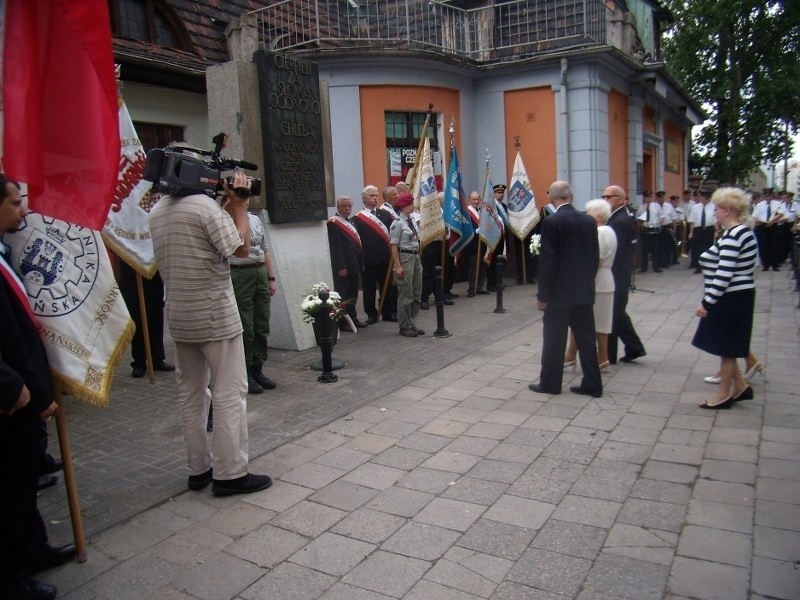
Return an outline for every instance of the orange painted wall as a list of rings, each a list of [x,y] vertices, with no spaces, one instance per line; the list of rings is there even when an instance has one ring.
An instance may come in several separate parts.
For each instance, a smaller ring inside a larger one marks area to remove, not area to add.
[[[608,106],[609,156],[609,183],[621,186],[625,189],[629,188],[628,169],[628,97],[616,90],[611,90],[608,97]]]
[[[388,183],[388,172],[385,127],[385,111],[403,111],[426,112],[430,103],[434,104],[434,112],[441,114],[440,125],[445,128],[445,144],[449,143],[448,132],[451,115],[455,117],[457,132],[460,124],[460,113],[459,94],[457,90],[422,86],[361,86],[360,91],[363,168],[364,181],[381,188]],[[460,155],[461,147],[457,136],[456,146]],[[447,162],[446,145],[443,154]],[[442,176],[446,178],[446,171]]]
[[[665,168],[664,177],[664,189],[668,195],[680,195],[685,186],[686,178],[685,133],[680,127],[669,121],[664,121],[664,142],[666,157],[669,161],[669,148],[673,143],[677,148],[678,156],[679,172],[677,173],[670,171]]]
[[[547,190],[556,177],[557,168],[556,157],[556,120],[554,91],[549,87],[544,87],[510,91],[504,93],[506,151],[507,163],[504,183],[508,185],[516,154],[514,137],[519,136],[521,145],[520,152],[539,208],[548,204]],[[493,179],[500,178],[496,175]]]

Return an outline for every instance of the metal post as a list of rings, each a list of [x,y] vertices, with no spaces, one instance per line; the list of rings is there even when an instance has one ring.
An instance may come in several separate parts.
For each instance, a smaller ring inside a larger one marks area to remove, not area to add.
[[[442,267],[437,265],[434,269],[434,290],[437,319],[437,328],[432,337],[442,338],[445,337],[450,337],[451,335],[444,326],[444,312],[443,271]]]
[[[329,383],[338,381],[338,376],[333,372],[332,357],[332,350],[333,342],[330,330],[331,324],[330,311],[328,302],[329,296],[329,292],[323,289],[318,293],[322,303],[317,319],[320,335],[320,344],[322,356],[322,374],[318,377],[318,381],[322,383]]]
[[[506,311],[503,306],[503,294],[504,286],[503,281],[504,273],[504,269],[506,265],[506,257],[502,255],[496,258],[497,263],[496,270],[496,307],[493,312],[496,313],[505,313]]]

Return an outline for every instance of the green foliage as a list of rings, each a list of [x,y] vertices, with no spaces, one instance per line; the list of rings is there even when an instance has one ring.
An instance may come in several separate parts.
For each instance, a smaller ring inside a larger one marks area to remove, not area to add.
[[[693,96],[703,104],[710,116],[695,141],[694,154],[708,177],[730,182],[741,181],[746,174],[763,162],[773,162],[791,153],[792,135],[797,133],[800,120],[800,2],[792,0],[666,0],[662,3],[674,14],[675,21],[665,34],[662,45],[665,61],[674,74],[681,80]]]

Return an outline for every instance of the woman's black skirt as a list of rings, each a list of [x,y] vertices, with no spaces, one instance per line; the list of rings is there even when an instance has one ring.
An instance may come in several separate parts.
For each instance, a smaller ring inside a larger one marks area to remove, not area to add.
[[[716,356],[732,358],[740,358],[749,356],[755,298],[755,290],[743,290],[724,294],[708,312],[707,317],[701,318],[692,342],[695,347]]]

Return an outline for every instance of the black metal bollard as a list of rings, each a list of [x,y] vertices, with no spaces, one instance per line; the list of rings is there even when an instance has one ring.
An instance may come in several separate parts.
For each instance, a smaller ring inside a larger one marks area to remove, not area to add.
[[[444,313],[443,270],[441,266],[436,266],[434,269],[434,290],[437,319],[437,328],[432,337],[444,338],[442,337],[450,337],[451,335],[444,326]]]
[[[333,371],[332,355],[333,341],[330,330],[331,325],[330,311],[328,301],[330,293],[326,290],[321,290],[318,295],[322,301],[317,322],[320,334],[320,345],[322,356],[322,374],[318,377],[318,381],[322,383],[329,383],[338,381],[338,376]]]
[[[505,256],[500,255],[496,259],[497,263],[496,274],[496,307],[493,312],[496,313],[505,313],[506,311],[503,306],[503,297],[504,283],[503,285],[504,269],[507,263]]]

